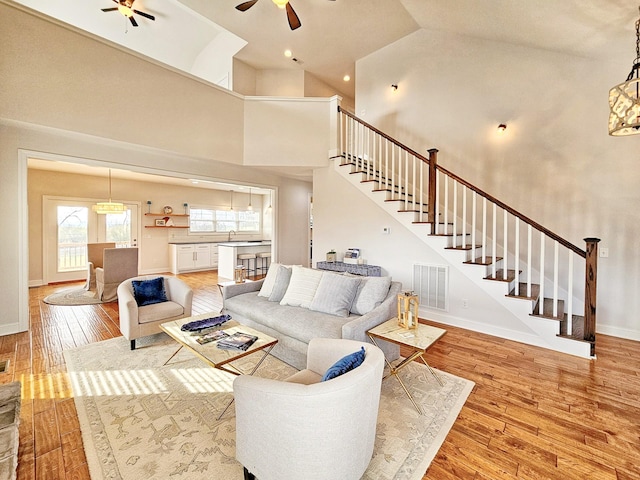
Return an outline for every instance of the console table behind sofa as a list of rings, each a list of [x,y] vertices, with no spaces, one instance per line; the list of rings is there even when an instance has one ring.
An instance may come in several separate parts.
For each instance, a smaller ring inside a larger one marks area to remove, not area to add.
[[[381,267],[374,265],[367,265],[349,264],[341,262],[334,262],[318,261],[316,267],[317,269],[341,272],[346,272],[357,275],[368,276],[372,276],[381,277]]]

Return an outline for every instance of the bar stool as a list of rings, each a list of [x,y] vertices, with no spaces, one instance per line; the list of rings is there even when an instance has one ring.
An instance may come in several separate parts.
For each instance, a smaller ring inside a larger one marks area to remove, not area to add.
[[[266,274],[270,265],[271,252],[257,252],[256,255],[256,273],[257,275],[259,270],[261,274]],[[257,265],[258,258],[260,261],[260,266]]]
[[[246,267],[247,277],[252,275],[256,275],[256,253],[244,253],[239,255],[238,253],[237,258],[240,263],[241,264]],[[253,260],[253,268],[251,268],[251,260]],[[246,265],[245,263],[246,260]]]

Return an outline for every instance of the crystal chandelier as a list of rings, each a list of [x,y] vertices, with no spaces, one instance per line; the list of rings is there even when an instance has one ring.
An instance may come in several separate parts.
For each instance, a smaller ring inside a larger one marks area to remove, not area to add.
[[[628,76],[626,81],[612,88],[609,93],[610,116],[609,117],[609,134],[615,136],[620,136],[636,134],[640,134],[640,18],[635,22],[636,36],[636,56],[631,71]]]

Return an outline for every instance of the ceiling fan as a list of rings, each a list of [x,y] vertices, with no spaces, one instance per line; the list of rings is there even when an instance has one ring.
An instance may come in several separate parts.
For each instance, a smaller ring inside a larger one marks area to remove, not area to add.
[[[126,17],[128,17],[131,23],[135,28],[138,24],[133,16],[134,13],[140,15],[153,21],[156,21],[154,16],[138,10],[133,9],[133,4],[135,0],[113,0],[114,3],[118,4],[118,7],[106,8],[101,9],[103,12],[118,11]]]
[[[291,5],[288,0],[272,0],[278,7],[282,9],[286,9],[287,17],[290,28],[294,30],[300,27],[301,23],[299,18]],[[235,7],[238,10],[243,12],[247,10],[257,3],[258,0],[250,0],[240,4]]]

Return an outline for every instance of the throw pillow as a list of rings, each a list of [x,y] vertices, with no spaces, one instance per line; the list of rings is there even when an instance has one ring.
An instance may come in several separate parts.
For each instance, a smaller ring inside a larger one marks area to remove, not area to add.
[[[158,277],[158,278],[147,280],[132,280],[133,291],[136,302],[139,307],[168,301],[164,285],[164,277]]]
[[[269,301],[274,302],[280,302],[283,298],[286,292],[289,285],[292,273],[292,269],[281,265],[278,268],[277,273],[273,287],[270,295],[268,298]]]
[[[271,294],[273,287],[275,283],[277,274],[280,264],[276,263],[271,263],[268,270],[260,290],[258,296],[269,298]]]
[[[391,281],[391,277],[364,277],[361,283],[351,308],[351,312],[355,314],[364,315],[378,306],[383,302],[387,295],[390,287]]]
[[[309,309],[337,316],[347,317],[353,302],[359,286],[361,282],[361,278],[343,276],[343,275],[325,272],[322,277],[315,295],[310,305]]]
[[[309,268],[294,265],[292,268],[292,273],[290,282],[286,292],[280,303],[282,305],[298,306],[305,308],[309,308],[323,274],[322,270],[316,270]]]
[[[332,365],[324,374],[321,381],[326,381],[337,377],[354,369],[362,364],[365,358],[365,350],[362,346],[360,350],[345,356]]]

